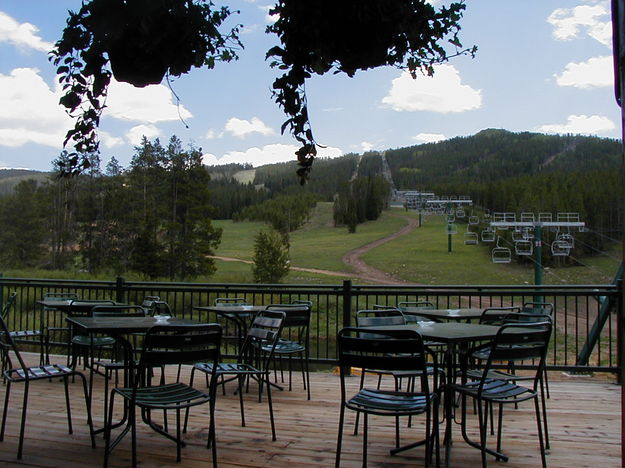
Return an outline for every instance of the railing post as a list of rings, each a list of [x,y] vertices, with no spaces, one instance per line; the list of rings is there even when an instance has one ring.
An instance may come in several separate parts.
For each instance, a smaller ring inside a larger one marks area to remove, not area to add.
[[[343,314],[342,321],[343,327],[348,327],[351,325],[352,303],[352,284],[351,280],[343,280]],[[351,368],[345,367],[343,370],[343,374],[347,376],[351,375]]]
[[[352,284],[351,280],[343,280],[343,314],[342,321],[343,327],[348,327],[351,325],[352,305]]]
[[[124,303],[125,301],[125,279],[122,277],[117,277],[116,280],[116,302]]]

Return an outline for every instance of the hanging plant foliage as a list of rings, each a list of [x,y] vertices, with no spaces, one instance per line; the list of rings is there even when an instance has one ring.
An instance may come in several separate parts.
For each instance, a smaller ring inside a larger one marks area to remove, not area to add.
[[[104,107],[111,74],[118,80],[140,87],[161,82],[164,76],[179,76],[190,71],[191,67],[214,67],[217,61],[228,62],[237,58],[236,50],[243,47],[238,37],[239,25],[223,35],[218,29],[232,13],[226,6],[216,9],[211,1],[200,0],[84,0],[79,12],[70,12],[62,37],[55,45],[50,58],[56,67],[64,93],[59,102],[76,121],[74,128],[66,133],[64,147],[71,141],[75,150],[70,155],[62,169],[63,175],[73,175],[89,167],[89,155],[98,151],[97,127]]]
[[[272,59],[271,65],[285,71],[273,84],[273,94],[275,101],[288,116],[281,129],[283,133],[287,128],[301,146],[296,153],[300,168],[297,172],[303,183],[308,175],[317,152],[308,112],[304,82],[314,74],[322,75],[332,70],[353,77],[356,72],[383,66],[393,66],[408,70],[415,79],[418,71],[431,76],[434,72],[433,65],[447,61],[451,57],[466,54],[474,55],[477,47],[463,48],[458,36],[460,19],[465,8],[463,0],[444,6],[437,10],[426,0],[279,0],[269,14],[278,16],[277,22],[267,28],[267,32],[277,34],[282,45],[271,48],[266,57]],[[454,48],[450,53],[440,44],[446,40]]]

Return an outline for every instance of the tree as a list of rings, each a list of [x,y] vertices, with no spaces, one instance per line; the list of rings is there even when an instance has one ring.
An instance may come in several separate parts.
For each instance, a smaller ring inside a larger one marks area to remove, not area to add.
[[[213,68],[216,61],[230,61],[237,58],[236,49],[241,47],[238,25],[223,34],[218,30],[231,13],[227,6],[214,10],[211,0],[84,0],[79,12],[71,12],[62,37],[56,44],[51,56],[64,91],[60,102],[77,120],[74,128],[68,131],[64,145],[72,141],[75,149],[62,169],[65,174],[77,174],[89,165],[86,154],[98,151],[97,129],[111,76],[139,87],[159,82],[166,73],[175,76],[188,72],[192,66]],[[302,146],[296,153],[300,166],[298,173],[304,183],[316,154],[316,144],[308,115],[305,82],[313,74],[344,73],[353,78],[356,72],[384,66],[394,66],[408,70],[414,78],[418,71],[431,76],[434,72],[433,65],[447,61],[450,57],[466,54],[475,55],[476,47],[464,49],[458,37],[460,19],[465,8],[464,0],[459,0],[437,10],[429,0],[344,0],[337,2],[326,0],[279,0],[270,12],[279,18],[266,32],[278,35],[281,45],[270,49],[265,56],[272,58],[271,65],[285,72],[273,82],[274,99],[287,116],[281,131],[288,129]],[[447,52],[445,42],[453,46],[453,51]]]
[[[255,281],[259,283],[277,283],[289,273],[289,254],[288,247],[280,233],[273,229],[259,231],[255,237],[253,263],[252,270]]]

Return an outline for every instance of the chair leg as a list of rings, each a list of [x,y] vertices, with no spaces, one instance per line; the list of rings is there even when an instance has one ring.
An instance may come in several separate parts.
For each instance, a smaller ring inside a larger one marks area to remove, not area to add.
[[[92,448],[96,447],[94,430],[93,427],[93,423],[91,409],[91,397],[88,393],[87,388],[86,378],[81,374],[81,378],[83,386],[83,391],[84,395],[87,414],[87,422],[90,433],[91,442],[92,444]],[[106,413],[105,415],[105,423],[106,421]],[[106,394],[105,397],[106,400]]]
[[[71,410],[69,394],[68,382],[69,376],[65,376],[63,379],[66,403],[66,409],[68,425],[68,429],[69,435],[73,433],[71,414]]]
[[[270,376],[268,370],[264,376],[267,380],[267,396],[270,418],[272,434],[272,441],[276,441],[276,432],[273,411],[273,407],[271,393],[271,385],[269,384],[269,380]],[[261,377],[261,383],[263,378]]]
[[[535,408],[538,432],[541,455],[542,467],[546,468],[545,446],[543,438],[542,425],[539,406],[538,398],[535,398]]]
[[[29,385],[28,381],[25,381],[22,412],[20,432],[18,449],[17,458],[22,460],[23,442],[25,431],[25,427],[27,411],[28,395]]]
[[[368,414],[364,412],[363,417],[363,462],[362,464],[363,468],[366,468],[367,464],[367,456],[368,422]]]
[[[343,428],[344,422],[344,417],[345,409],[343,404],[341,401],[338,430],[337,442],[336,455],[335,464],[335,468],[339,468],[340,466],[341,449],[342,443]]]
[[[486,421],[487,415],[483,413],[487,410],[487,403],[483,406],[481,402],[478,400],[477,405],[478,414],[480,437],[482,467],[487,468],[486,455],[486,440],[487,434]]]
[[[540,395],[542,407],[543,419],[544,430],[545,442],[545,446],[548,451],[550,449],[550,445],[548,428],[546,407],[545,390],[542,379],[540,381],[541,390],[540,388]],[[546,381],[547,377],[546,371],[544,371],[545,384],[547,387],[547,398],[549,398],[548,389],[548,382]]]
[[[241,423],[242,427],[245,427],[244,405],[243,400],[243,383],[245,379],[245,375],[240,375],[238,378],[238,389],[240,404],[241,419]]]
[[[11,382],[7,380],[6,386],[6,390],[4,407],[3,412],[2,421],[0,429],[0,442],[4,440],[4,433],[6,422],[8,406],[11,387]]]

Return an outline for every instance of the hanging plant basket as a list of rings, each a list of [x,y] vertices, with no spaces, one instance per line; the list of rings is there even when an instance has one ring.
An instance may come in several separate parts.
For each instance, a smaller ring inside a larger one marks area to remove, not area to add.
[[[117,80],[139,87],[160,83],[165,76],[179,76],[190,71],[192,67],[214,67],[217,61],[230,61],[237,58],[235,50],[243,47],[238,38],[239,25],[224,35],[218,29],[231,12],[226,6],[213,10],[213,2],[205,0],[85,0],[79,12],[71,12],[62,37],[56,44],[51,56],[65,93],[60,102],[76,120],[75,127],[67,133],[64,145],[72,141],[76,152],[70,155],[69,166],[63,169],[66,173],[73,174],[87,167],[89,163],[86,155],[98,151],[97,129],[111,75]]]

